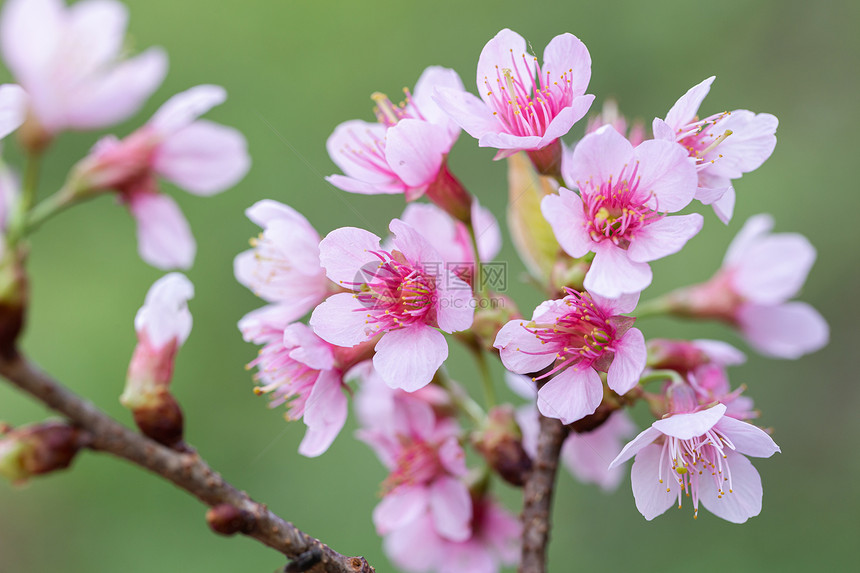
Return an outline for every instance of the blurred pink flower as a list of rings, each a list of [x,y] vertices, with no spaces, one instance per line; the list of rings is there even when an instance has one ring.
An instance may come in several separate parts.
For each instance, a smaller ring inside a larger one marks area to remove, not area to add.
[[[753,425],[725,415],[726,407],[723,403],[707,409],[675,413],[656,421],[627,445],[611,464],[611,469],[636,455],[631,474],[632,487],[637,508],[648,521],[665,512],[676,500],[680,508],[684,494],[692,497],[695,518],[698,512],[699,502],[717,516],[734,523],[742,523],[760,513],[762,493],[761,481],[758,473],[744,455],[759,457],[769,457],[780,450],[768,434]]]
[[[438,107],[431,97],[434,89],[439,86],[462,89],[462,82],[454,70],[432,65],[423,72],[416,85],[414,96],[405,88],[406,101],[401,105],[395,105],[384,94],[376,93],[371,96],[377,104],[375,111],[378,123],[353,120],[340,124],[329,138],[326,145],[330,156],[346,175],[333,175],[326,178],[332,184],[345,191],[364,194],[391,194],[404,193],[408,202],[422,196],[441,174],[447,173],[445,158],[458,137],[460,130]]]
[[[189,268],[193,263],[196,247],[187,222],[173,199],[159,192],[156,177],[161,177],[197,195],[209,196],[235,185],[246,173],[250,165],[245,139],[237,130],[197,118],[226,99],[226,92],[219,86],[201,85],[171,97],[154,115],[148,123],[123,140],[108,136],[98,142],[88,157],[75,167],[73,188],[75,193],[85,195],[106,189],[116,189],[136,220],[140,255],[148,263],[159,268]]]
[[[429,515],[433,531],[443,538],[462,542],[471,536],[472,505],[468,488],[461,479],[466,474],[465,455],[458,441],[459,427],[453,419],[448,417],[437,417],[430,403],[420,395],[408,394],[400,390],[385,390],[386,382],[365,368],[363,372],[357,403],[360,407],[357,411],[362,428],[356,434],[358,438],[370,445],[390,472],[383,485],[384,497],[374,510],[373,518],[378,534],[386,535],[404,527],[425,515]],[[391,407],[388,419],[380,419],[378,410],[369,397],[389,394],[390,399],[383,402]]]
[[[66,129],[86,130],[103,128],[125,120],[136,112],[161,83],[166,72],[167,60],[165,53],[159,48],[152,48],[133,58],[122,60],[123,45],[128,15],[125,5],[111,0],[85,0],[68,7],[60,0],[8,0],[0,17],[0,45],[4,59],[10,70],[28,95],[29,113],[38,128],[50,136]]]
[[[25,118],[27,101],[27,95],[20,86],[13,84],[2,84],[0,87],[0,139],[4,138],[19,127],[23,122]]]
[[[394,250],[382,250],[379,237],[365,230],[350,227],[334,230],[320,242],[320,260],[329,278],[337,284],[355,292],[336,294],[328,298],[313,311],[310,323],[316,333],[325,340],[339,346],[350,347],[381,334],[373,360],[374,365],[381,376],[392,387],[412,391],[427,385],[448,354],[447,342],[437,328],[449,333],[465,330],[472,325],[474,310],[470,286],[445,269],[443,259],[427,240],[409,225],[395,218],[390,225]]]
[[[730,180],[741,178],[743,174],[757,169],[772,153],[776,144],[775,132],[778,125],[777,117],[766,113],[756,114],[747,110],[737,110],[715,114],[700,120],[697,115],[699,107],[706,96],[715,77],[712,76],[687,91],[668,112],[665,121],[655,117],[652,127],[655,138],[670,141],[678,141],[697,162],[699,185],[695,198],[703,203],[712,205],[716,214],[726,224],[732,217],[735,200],[735,191]]]
[[[568,185],[575,184],[580,194],[561,187],[558,195],[548,195],[542,200],[541,209],[563,249],[574,258],[584,257],[588,252],[594,252],[594,258],[583,285],[590,292],[608,297],[616,297],[622,294],[639,292],[651,283],[652,275],[649,262],[677,252],[702,228],[703,218],[698,214],[667,217],[665,213],[675,212],[685,207],[692,199],[696,189],[696,172],[682,148],[669,142],[648,140],[635,148],[609,125],[585,136],[575,147],[571,161],[565,163],[564,178]]]
[[[806,238],[796,233],[769,233],[773,226],[773,219],[768,215],[757,215],[749,219],[730,245],[721,268],[708,282],[682,290],[670,297],[684,314],[720,319],[737,327],[753,348],[765,355],[780,358],[796,358],[819,349],[827,344],[829,337],[828,325],[819,313],[808,304],[796,301],[788,302],[801,288],[816,257],[816,251]]]
[[[634,319],[620,315],[633,311],[638,300],[638,294],[628,295],[618,299],[608,299],[567,288],[568,295],[562,299],[546,301],[536,308],[531,321],[519,320],[510,321],[499,331],[494,346],[499,349],[502,362],[508,370],[520,374],[535,373],[553,365],[552,369],[536,379],[548,379],[537,393],[537,407],[544,416],[560,419],[565,425],[593,413],[603,398],[603,385],[598,371],[607,372],[607,385],[618,394],[624,394],[636,385],[645,366],[646,351],[643,333],[632,326]]]
[[[483,47],[477,66],[477,87],[481,99],[463,90],[441,87],[436,90],[435,100],[462,128],[479,141],[479,146],[499,149],[495,159],[507,157],[521,150],[537,150],[547,147],[569,132],[574,123],[585,116],[595,96],[585,94],[591,75],[591,59],[586,47],[579,39],[568,33],[557,36],[548,44],[544,52],[543,66],[539,66],[537,58],[527,52],[526,41],[518,34],[508,29],[503,29]]]
[[[325,298],[335,286],[327,279],[319,259],[319,235],[306,218],[292,208],[272,200],[262,200],[247,209],[246,214],[251,221],[263,228],[263,232],[252,241],[253,248],[237,255],[234,261],[234,273],[238,281],[266,301],[279,308],[283,324],[299,319]]]

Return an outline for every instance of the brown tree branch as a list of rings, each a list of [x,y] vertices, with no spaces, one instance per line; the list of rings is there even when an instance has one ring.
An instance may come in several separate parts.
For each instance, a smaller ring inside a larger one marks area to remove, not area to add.
[[[168,448],[120,424],[89,402],[70,391],[17,354],[0,356],[0,373],[14,385],[61,414],[92,436],[91,449],[109,453],[133,463],[165,479],[194,496],[209,507],[229,505],[237,508],[245,518],[244,526],[235,530],[251,537],[292,559],[300,558],[307,560],[309,555],[319,556],[319,560],[306,570],[316,573],[374,573],[374,568],[362,557],[344,556],[284,520],[227,482],[217,473],[195,452],[179,452]]]
[[[521,563],[518,569],[519,573],[546,573],[546,552],[549,539],[551,507],[555,480],[561,447],[568,434],[568,429],[558,420],[539,415],[540,429],[536,456],[533,462],[533,468],[526,481],[524,488],[524,503],[522,517],[523,530]]]

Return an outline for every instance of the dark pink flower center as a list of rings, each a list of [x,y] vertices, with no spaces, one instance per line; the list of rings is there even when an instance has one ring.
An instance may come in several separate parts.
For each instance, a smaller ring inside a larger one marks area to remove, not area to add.
[[[385,331],[400,328],[418,322],[426,322],[432,319],[436,295],[436,277],[426,273],[403,260],[402,254],[395,252],[393,254],[383,251],[373,253],[381,260],[377,265],[368,266],[360,270],[360,281],[344,284],[352,287],[356,292],[355,296],[364,306],[357,312],[367,312],[367,325],[373,325],[376,331]]]
[[[580,369],[590,367],[610,350],[615,336],[615,328],[608,322],[608,318],[594,302],[588,293],[580,293],[572,289],[567,289],[568,295],[563,300],[568,309],[566,313],[558,318],[551,324],[528,323],[524,325],[525,329],[539,339],[546,348],[543,352],[530,354],[556,354],[555,368],[538,378],[549,377],[573,365]]]
[[[734,450],[734,446],[730,440],[716,428],[711,428],[708,432],[701,436],[686,440],[682,440],[671,436],[665,436],[661,451],[658,474],[659,483],[664,483],[664,470],[668,469],[666,479],[675,479],[679,485],[678,501],[680,509],[683,495],[691,496],[694,509],[694,519],[698,516],[699,490],[702,480],[712,479],[717,490],[719,499],[728,493],[733,493],[731,472],[725,452],[727,448]],[[667,492],[672,491],[667,486]]]
[[[443,472],[443,468],[439,459],[436,446],[425,441],[402,438],[402,447],[397,456],[395,467],[383,483],[383,490],[388,492],[402,485],[419,485],[428,483]]]
[[[373,111],[379,123],[389,127],[396,125],[401,119],[417,119],[427,121],[421,113],[413,100],[411,92],[408,88],[403,88],[405,99],[398,104],[394,104],[387,95],[380,92],[374,92],[370,97],[376,104]]]
[[[511,49],[511,68],[496,66],[496,78],[485,77],[485,84],[492,112],[504,125],[509,133],[518,136],[543,136],[551,121],[565,108],[570,106],[574,98],[573,69],[567,70],[553,78],[550,70],[542,71],[537,59],[524,53],[520,56],[523,61],[522,66],[517,66],[517,58]],[[533,58],[537,76],[521,76],[520,69],[529,69],[528,62],[529,57]]]
[[[598,242],[609,240],[617,246],[626,249],[639,230],[664,216],[650,206],[653,194],[639,189],[638,161],[627,176],[628,167],[626,164],[614,181],[611,175],[608,180],[595,183],[592,178],[584,183],[577,182],[583,202],[586,221],[586,229],[593,241]]]

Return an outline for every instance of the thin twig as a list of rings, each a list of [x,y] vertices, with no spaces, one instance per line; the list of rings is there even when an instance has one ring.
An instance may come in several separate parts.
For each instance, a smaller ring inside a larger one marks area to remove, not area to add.
[[[121,425],[89,402],[73,393],[19,355],[0,358],[0,374],[16,386],[66,417],[70,421],[92,435],[91,449],[109,453],[133,463],[171,482],[211,507],[227,504],[234,506],[250,517],[251,523],[242,532],[292,559],[320,553],[320,561],[309,570],[318,573],[374,573],[374,568],[362,557],[344,556],[284,520],[227,482],[217,473],[195,452],[178,452],[165,447]]]

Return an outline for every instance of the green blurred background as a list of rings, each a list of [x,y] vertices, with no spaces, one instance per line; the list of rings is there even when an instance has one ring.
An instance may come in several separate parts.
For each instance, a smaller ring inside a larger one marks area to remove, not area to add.
[[[653,264],[656,279],[643,298],[711,276],[729,241],[749,214],[774,213],[778,230],[804,233],[820,255],[801,297],[823,312],[833,330],[830,347],[798,361],[774,361],[754,356],[732,372],[734,383],[746,383],[784,453],[755,463],[765,483],[763,514],[740,527],[703,512],[695,523],[687,506],[648,523],[635,510],[628,480],[611,496],[560,473],[550,554],[553,571],[626,570],[649,571],[804,571],[848,567],[855,559],[860,520],[857,370],[851,355],[858,342],[858,190],[856,185],[860,3],[791,1],[663,2],[306,2],[263,0],[131,0],[131,42],[139,49],[158,44],[170,51],[170,76],[139,116],[113,132],[123,135],[135,128],[170,95],[199,83],[224,84],[231,98],[207,117],[239,128],[247,136],[255,164],[238,188],[207,200],[165,187],[185,209],[200,247],[190,277],[196,285],[193,333],[178,358],[174,387],[187,415],[187,438],[227,478],[300,527],[346,554],[364,554],[381,571],[391,571],[369,519],[384,472],[367,447],[352,438],[353,420],[321,459],[304,459],[295,452],[305,426],[287,423],[251,392],[251,376],[242,367],[256,354],[235,329],[238,318],[261,303],[233,280],[232,259],[257,231],[242,211],[260,198],[274,198],[298,208],[323,233],[344,225],[364,226],[380,235],[403,207],[402,197],[363,197],[339,192],[322,179],[336,169],[326,155],[324,141],[338,123],[351,118],[372,119],[370,93],[379,90],[397,97],[403,86],[411,86],[427,64],[454,67],[473,92],[476,60],[484,43],[503,27],[516,29],[540,51],[553,36],[569,30],[586,42],[594,62],[589,93],[618,99],[623,113],[647,120],[662,115],[685,90],[713,73],[718,78],[702,111],[743,108],[774,113],[780,120],[777,150],[763,168],[739,181],[735,219],[727,229],[707,209],[705,229],[679,254]],[[245,538],[221,539],[207,531],[203,507],[180,490],[105,455],[84,454],[71,471],[35,481],[20,489],[0,482],[0,573],[72,572],[268,572],[284,564],[279,555]],[[138,260],[132,220],[110,197],[104,197],[61,216],[32,238],[33,303],[23,348],[47,370],[127,424],[130,417],[117,402],[135,339],[131,321],[149,285],[162,274]],[[506,204],[505,167],[464,133],[451,156],[452,169],[501,218]],[[41,193],[57,188],[66,171],[96,139],[94,134],[64,135],[50,152]],[[746,348],[732,332],[719,326],[655,320],[640,323],[647,336],[721,337]],[[46,418],[44,409],[0,383],[0,419],[18,425]],[[464,352],[453,351],[452,374],[471,387],[475,371]],[[541,297],[513,279],[509,292],[528,313]],[[523,270],[507,238],[502,255],[515,279]],[[516,512],[519,492],[500,487],[501,495]]]

